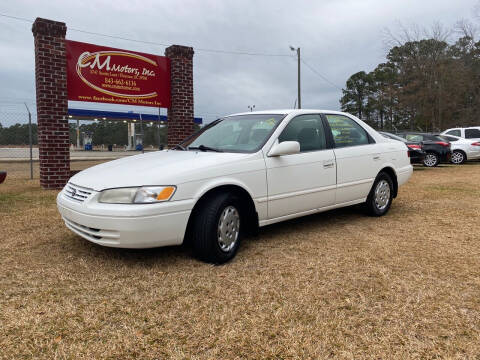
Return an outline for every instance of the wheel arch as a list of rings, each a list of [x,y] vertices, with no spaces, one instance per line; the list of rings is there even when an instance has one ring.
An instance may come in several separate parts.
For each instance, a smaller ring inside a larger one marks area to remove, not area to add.
[[[251,194],[245,187],[235,183],[220,183],[212,186],[201,191],[199,196],[193,207],[188,220],[184,241],[188,243],[191,240],[194,220],[199,211],[201,211],[203,204],[218,193],[224,193],[226,192],[234,194],[240,199],[242,206],[241,211],[246,212],[245,215],[247,224],[246,228],[249,233],[256,234],[259,227],[259,222],[257,210]]]
[[[462,149],[456,149],[452,150],[452,155],[454,151],[455,153],[455,151],[463,153],[463,154],[465,157],[465,161],[468,160],[468,156],[466,152],[467,151],[465,151]]]
[[[395,198],[397,196],[398,192],[398,181],[397,177],[396,172],[392,167],[388,166],[386,166],[379,171],[379,174],[383,172],[389,175],[392,180],[393,184],[393,198]]]

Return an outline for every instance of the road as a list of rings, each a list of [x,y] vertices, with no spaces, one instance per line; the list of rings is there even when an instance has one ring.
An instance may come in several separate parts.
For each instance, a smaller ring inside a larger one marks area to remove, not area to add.
[[[142,152],[136,151],[115,151],[111,152],[105,151],[71,151],[70,156],[71,160],[101,159],[114,159],[127,156],[136,155]],[[7,161],[29,160],[30,156],[29,148],[0,148],[0,160]],[[38,152],[38,148],[33,148],[33,159],[38,161],[39,157]]]

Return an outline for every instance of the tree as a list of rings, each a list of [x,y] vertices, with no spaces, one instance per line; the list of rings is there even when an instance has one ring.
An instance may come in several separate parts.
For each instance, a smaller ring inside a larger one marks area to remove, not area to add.
[[[347,80],[346,85],[346,89],[342,89],[343,95],[340,101],[342,110],[351,113],[355,115],[361,119],[364,115],[367,104],[368,93],[370,78],[363,70],[354,74]]]

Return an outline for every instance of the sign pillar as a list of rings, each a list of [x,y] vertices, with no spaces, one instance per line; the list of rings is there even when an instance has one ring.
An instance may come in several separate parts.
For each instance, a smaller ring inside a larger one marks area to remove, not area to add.
[[[165,56],[171,60],[171,105],[168,109],[168,140],[167,140],[169,148],[181,142],[187,137],[194,133],[194,113],[193,90],[193,56],[194,52],[192,47],[173,45],[165,49]]]
[[[35,50],[35,71],[38,132],[38,140],[40,164],[40,185],[46,189],[58,189],[63,187],[67,182],[70,176],[69,130],[68,117],[67,83],[65,41],[66,29],[66,23],[37,18],[32,27]]]

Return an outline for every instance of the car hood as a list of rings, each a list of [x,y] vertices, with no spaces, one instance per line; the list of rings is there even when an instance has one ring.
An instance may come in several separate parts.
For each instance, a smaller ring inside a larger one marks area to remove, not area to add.
[[[215,168],[215,176],[222,176],[222,168],[230,168],[232,163],[255,157],[255,154],[184,151],[166,150],[126,157],[91,167],[76,174],[70,179],[71,183],[98,191],[110,188],[150,185],[175,185],[190,181],[212,177],[212,168]]]

